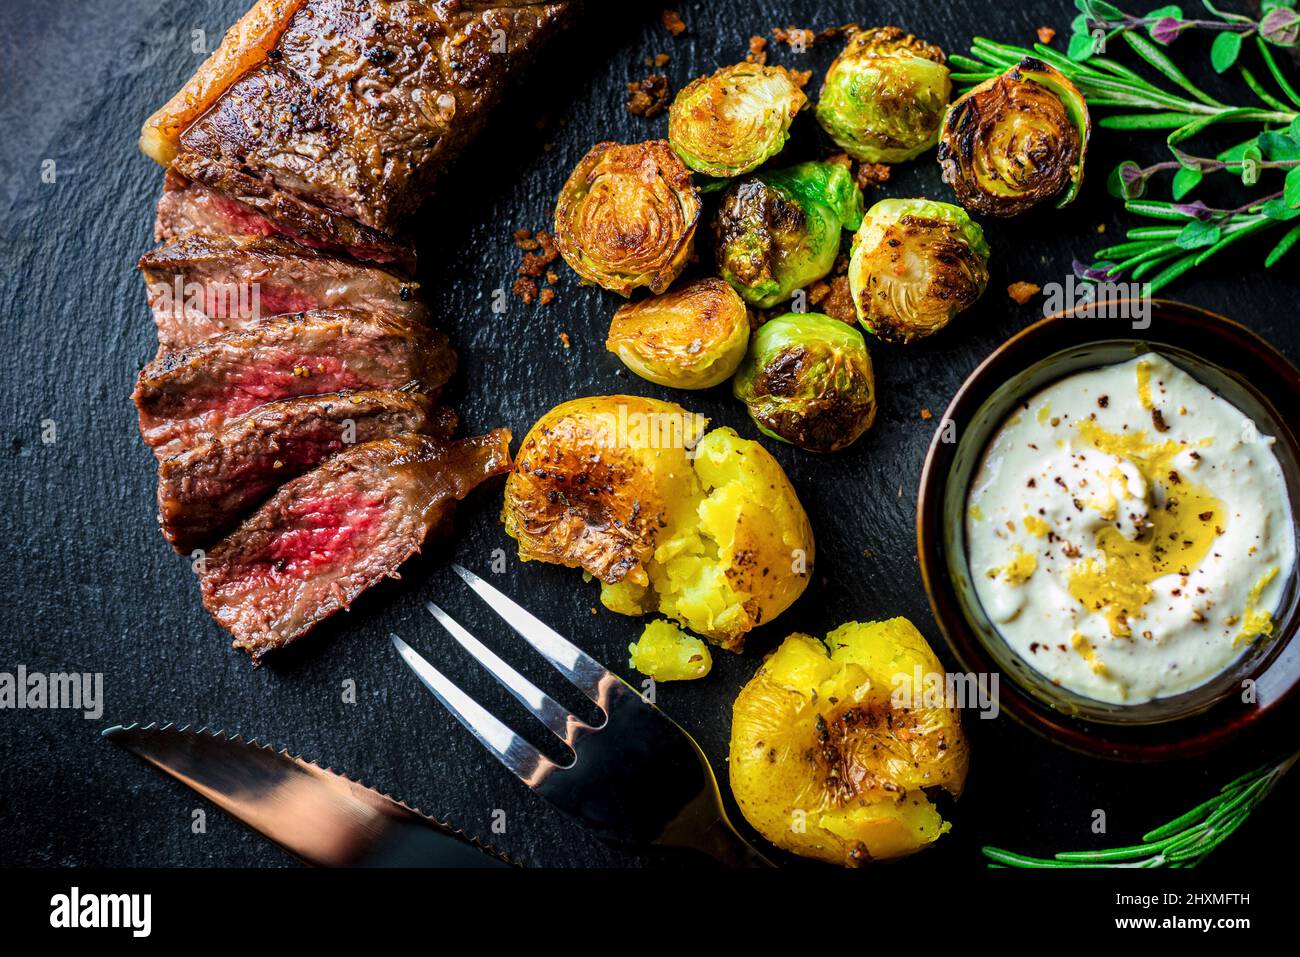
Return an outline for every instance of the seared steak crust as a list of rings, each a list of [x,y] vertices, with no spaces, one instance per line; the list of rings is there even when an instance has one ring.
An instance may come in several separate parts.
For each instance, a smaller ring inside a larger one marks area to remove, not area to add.
[[[238,80],[184,133],[173,169],[186,177],[230,195],[292,231],[362,248],[373,234],[390,237],[425,198],[437,173],[478,132],[508,76],[558,23],[570,2],[423,0],[377,4],[368,0],[309,0],[294,17],[269,57]]]
[[[250,236],[213,237],[194,235],[155,248],[140,259],[139,266],[147,286],[161,347],[165,353],[177,351],[226,332],[247,327],[263,317],[315,309],[349,308],[385,314],[414,322],[428,321],[428,310],[417,298],[418,283],[406,281],[378,267],[363,265],[341,257],[309,250],[282,238]]]
[[[444,408],[431,417],[429,397],[414,392],[362,391],[293,398],[269,403],[233,420],[186,451],[160,463],[157,496],[160,528],[178,553],[209,544],[282,483],[313,468],[346,447],[407,433],[426,432],[448,439],[455,426],[455,414]]]
[[[229,332],[176,353],[162,355],[142,369],[134,392],[142,435],[161,460],[193,446],[199,437],[222,426],[226,421],[272,400],[352,389],[399,389],[413,383],[418,390],[436,396],[455,369],[455,355],[443,334],[387,316],[342,310],[309,312],[266,319],[246,329]]]
[[[482,481],[509,469],[509,430],[496,430],[486,435],[449,444],[426,436],[408,435],[359,445],[337,455],[284,486],[207,555],[199,577],[204,605],[218,622],[234,635],[234,647],[246,650],[257,664],[266,653],[295,641],[323,619],[348,606],[364,591],[386,577],[397,577],[398,566],[419,551],[429,531],[448,519],[455,503]]]

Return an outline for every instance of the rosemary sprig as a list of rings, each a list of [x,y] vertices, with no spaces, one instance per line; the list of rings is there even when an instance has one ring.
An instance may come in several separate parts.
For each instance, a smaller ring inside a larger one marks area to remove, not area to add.
[[[1172,159],[1145,166],[1127,160],[1109,174],[1108,187],[1135,214],[1179,225],[1130,229],[1124,242],[1099,251],[1092,265],[1076,264],[1076,274],[1095,283],[1129,275],[1134,280],[1148,280],[1154,293],[1232,244],[1300,218],[1300,93],[1283,72],[1270,48],[1300,45],[1300,15],[1293,8],[1297,0],[1265,0],[1259,20],[1219,10],[1207,0],[1203,4],[1216,20],[1186,19],[1178,6],[1161,7],[1139,18],[1101,0],[1074,0],[1080,11],[1067,54],[1040,43],[1028,48],[975,37],[970,56],[951,56],[954,82],[973,85],[998,75],[1030,55],[1046,61],[1072,81],[1093,109],[1116,110],[1097,119],[1098,128],[1125,130],[1170,130],[1164,141]],[[1217,34],[1210,61],[1220,73],[1234,66],[1257,102],[1245,104],[1224,103],[1196,85],[1162,49],[1187,31],[1206,30]],[[1209,175],[1230,173],[1252,188],[1270,171],[1286,174],[1282,190],[1232,209],[1212,209],[1200,203],[1180,203]],[[1216,156],[1201,156],[1186,149],[1186,142],[1215,124],[1254,124],[1262,130]],[[1160,78],[1154,82],[1121,62],[1103,55],[1107,43],[1117,37]],[[1276,93],[1238,61],[1242,42],[1251,37]],[[1162,173],[1172,173],[1172,203],[1142,201],[1150,182]],[[1300,223],[1288,229],[1264,259],[1270,268],[1300,241]],[[1233,48],[1227,53],[1220,47],[1226,37]]]
[[[1281,778],[1300,758],[1298,753],[1275,765],[1263,767],[1243,775],[1223,787],[1218,794],[1167,823],[1146,833],[1136,845],[1102,850],[1059,852],[1051,858],[1036,858],[993,847],[984,847],[981,852],[991,861],[989,867],[1041,868],[1127,868],[1194,867],[1241,826],[1251,813],[1273,789]]]

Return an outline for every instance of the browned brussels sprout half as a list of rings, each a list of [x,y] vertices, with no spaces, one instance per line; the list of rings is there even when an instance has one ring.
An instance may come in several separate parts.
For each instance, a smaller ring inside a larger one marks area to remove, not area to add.
[[[1081,185],[1091,125],[1085,99],[1078,89],[1056,69],[1038,59],[1027,57],[1005,73],[980,83],[952,104],[946,116],[938,153],[944,180],[952,186],[963,206],[985,215],[1014,216],[1044,201],[1058,196],[1057,207],[1073,201]]]
[[[896,163],[911,159],[935,144],[951,91],[950,75],[942,49],[891,26],[855,33],[828,70],[815,111],[817,119],[831,138],[855,160],[872,163]]]
[[[668,137],[673,148],[688,166],[697,172],[716,177],[733,177],[749,172],[780,151],[787,139],[791,121],[806,102],[806,96],[783,67],[770,67],[747,62],[721,68],[712,75],[696,79],[681,90],[675,98],[669,113]]]
[[[886,342],[903,343],[935,333],[977,300],[987,286],[989,249],[979,226],[957,205],[921,199],[890,199],[877,202],[866,214],[854,239],[848,275],[857,316],[864,327]]]
[[[766,309],[788,299],[793,292],[825,276],[832,268],[841,246],[841,229],[854,229],[862,218],[863,196],[846,167],[834,163],[808,162],[784,169],[766,171],[734,182],[722,196],[714,224],[716,257],[720,275],[750,304]]]
[[[812,452],[832,452],[851,444],[872,425],[876,412],[874,374],[864,336],[854,327],[819,313],[788,313],[763,324],[752,339],[748,353],[733,382],[733,393],[746,404],[753,419],[764,434]]]
[[[690,172],[664,140],[635,144],[599,143],[581,160],[562,189],[556,207],[556,238],[563,259],[585,280],[627,297],[638,286],[661,292],[679,275],[690,256],[701,203]]]

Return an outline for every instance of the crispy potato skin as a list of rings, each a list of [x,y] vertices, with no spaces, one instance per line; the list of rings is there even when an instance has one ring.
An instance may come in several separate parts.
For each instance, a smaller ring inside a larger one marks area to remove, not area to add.
[[[656,384],[685,389],[701,389],[716,386],[730,377],[744,356],[749,337],[749,321],[745,304],[729,284],[718,278],[707,278],[683,285],[664,294],[624,305],[615,312],[606,343],[607,349],[615,354],[636,374]]]
[[[905,618],[840,626],[823,643],[804,634],[791,634],[740,693],[734,705],[729,761],[731,785],[740,809],[750,824],[776,845],[797,854],[844,866],[907,855],[932,843],[950,828],[927,799],[926,790],[943,789],[959,797],[970,761],[968,747],[955,709],[891,700],[902,676],[943,674],[942,667],[922,636]]]
[[[542,417],[525,438],[507,483],[502,519],[508,533],[518,541],[519,558],[582,568],[602,582],[601,601],[611,610],[632,616],[658,611],[728,650],[741,650],[746,632],[780,614],[801,595],[809,580],[814,558],[813,532],[797,496],[777,461],[757,442],[742,439],[731,429],[717,429],[700,439],[708,421],[667,402],[627,396],[581,398],[564,403]],[[694,449],[693,458],[681,443]]]
[[[186,127],[201,115],[247,70],[264,59],[306,0],[259,0],[227,31],[218,47],[174,96],[146,120],[142,128],[139,144],[140,150],[166,168],[177,155],[180,137]]]
[[[506,488],[502,519],[507,532],[518,541],[520,560],[537,560],[581,568],[604,582],[648,583],[644,565],[653,554],[661,532],[673,516],[674,504],[688,501],[692,493],[693,472],[684,448],[647,448],[621,441],[620,423],[646,422],[646,417],[670,417],[651,421],[692,421],[688,412],[675,404],[637,397],[618,395],[575,399],[559,405],[542,417],[524,438]],[[708,420],[700,419],[690,437],[692,446]]]

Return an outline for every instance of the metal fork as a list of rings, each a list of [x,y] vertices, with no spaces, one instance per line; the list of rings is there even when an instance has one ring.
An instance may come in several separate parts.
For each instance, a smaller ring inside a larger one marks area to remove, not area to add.
[[[594,727],[575,716],[521,675],[431,601],[426,605],[438,622],[544,725],[569,747],[574,759],[566,765],[552,761],[477,703],[396,635],[389,635],[400,656],[438,700],[503,764],[533,790],[607,840],[630,845],[656,845],[696,850],[730,866],[769,867],[773,864],[739,835],[727,817],[713,771],[695,740],[632,687],[488,583],[458,564],[452,567],[480,598],[603,712],[606,720]]]

